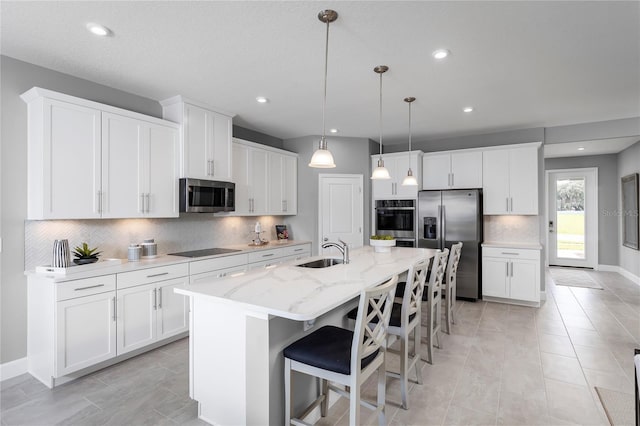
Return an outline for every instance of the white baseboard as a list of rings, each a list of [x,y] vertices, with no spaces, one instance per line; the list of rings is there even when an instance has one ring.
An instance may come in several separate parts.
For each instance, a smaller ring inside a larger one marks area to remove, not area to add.
[[[8,362],[0,365],[0,381],[2,381],[27,373],[27,357]]]
[[[635,283],[636,284],[640,285],[640,277],[623,268],[619,266],[613,265],[598,265],[598,270],[608,272],[616,272]]]

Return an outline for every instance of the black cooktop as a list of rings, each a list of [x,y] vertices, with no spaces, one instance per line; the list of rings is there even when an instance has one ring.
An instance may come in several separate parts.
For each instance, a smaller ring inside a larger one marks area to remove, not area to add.
[[[235,249],[213,248],[208,248],[210,249],[205,249],[189,251],[176,253],[170,253],[169,255],[179,256],[192,258],[210,256],[231,253],[241,251]]]

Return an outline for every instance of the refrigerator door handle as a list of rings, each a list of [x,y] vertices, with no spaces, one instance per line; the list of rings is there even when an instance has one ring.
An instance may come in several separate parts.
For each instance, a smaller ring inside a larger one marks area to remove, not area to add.
[[[442,205],[440,208],[441,228],[440,249],[443,250],[446,246],[446,239],[445,241],[446,235],[446,206]]]

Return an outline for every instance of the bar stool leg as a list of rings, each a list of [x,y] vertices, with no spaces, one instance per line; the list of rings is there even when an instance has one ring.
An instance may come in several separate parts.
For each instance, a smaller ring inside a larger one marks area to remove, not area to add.
[[[422,377],[420,365],[420,361],[421,361],[420,357],[421,335],[421,324],[419,324],[413,329],[414,335],[414,347],[413,356],[417,358],[415,361],[415,367],[416,371],[417,383],[421,385],[422,383]]]
[[[324,398],[321,404],[321,417],[325,417],[327,416],[328,406],[328,400],[329,396],[328,387],[328,380],[322,379],[320,379],[321,385],[321,393],[324,397]]]
[[[291,421],[292,413],[291,411],[293,406],[292,402],[291,387],[291,360],[287,358],[284,358],[285,363],[284,367],[285,373],[285,378],[284,382],[285,390],[285,426],[291,426]]]
[[[379,426],[386,426],[386,416],[385,412],[386,408],[386,367],[384,362],[378,369],[378,380],[377,401],[377,405],[382,408],[378,415],[379,421]]]
[[[400,358],[400,382],[401,386],[402,408],[404,409],[408,409],[408,400],[407,396],[408,380],[408,346],[408,336],[404,335],[401,339]]]

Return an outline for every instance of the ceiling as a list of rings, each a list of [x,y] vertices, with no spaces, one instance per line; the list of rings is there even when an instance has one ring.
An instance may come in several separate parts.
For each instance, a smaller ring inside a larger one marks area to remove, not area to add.
[[[283,139],[321,134],[325,27],[316,16],[321,9],[332,8],[340,14],[330,28],[327,116],[327,128],[339,128],[338,136],[378,138],[379,78],[372,68],[383,63],[391,68],[383,77],[383,143],[406,143],[408,131],[408,108],[403,97],[416,96],[412,109],[413,140],[417,141],[517,129],[575,124],[640,116],[640,1],[530,2],[326,1],[195,1],[35,2],[1,1],[1,54],[156,100],[179,94],[237,114],[233,123]],[[113,37],[98,38],[84,28],[87,22],[97,22],[112,29]],[[440,47],[453,52],[447,60],[437,61],[430,54]],[[256,96],[267,96],[269,103],[257,104]],[[466,105],[476,108],[471,114],[461,112]]]
[[[640,141],[640,136],[631,137],[603,139],[564,143],[548,144],[544,144],[544,158],[584,156],[610,154],[617,153]]]

